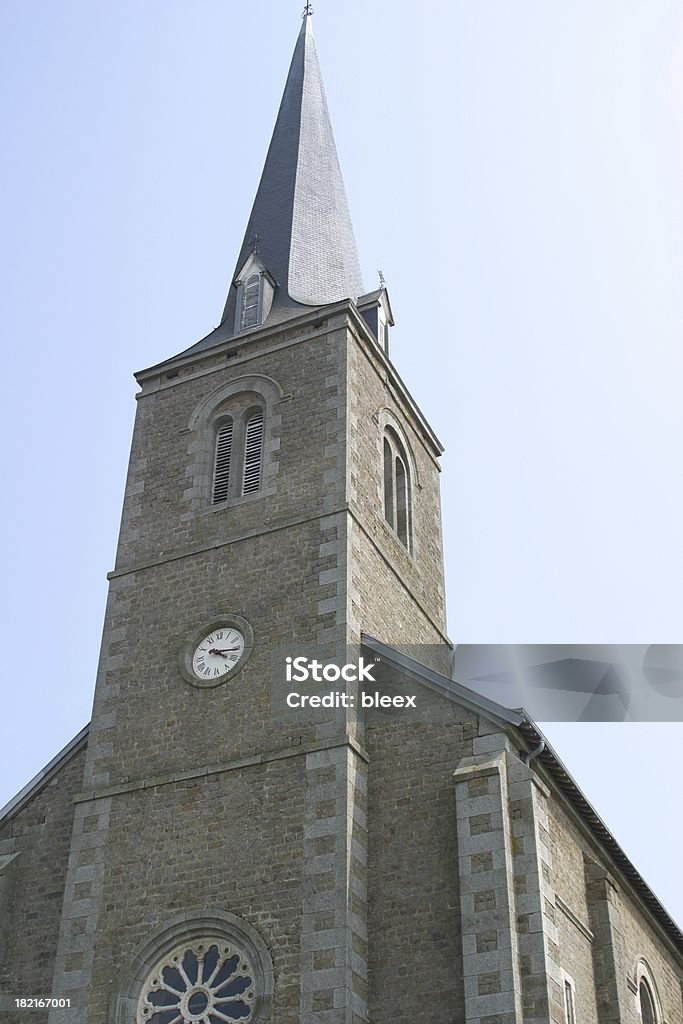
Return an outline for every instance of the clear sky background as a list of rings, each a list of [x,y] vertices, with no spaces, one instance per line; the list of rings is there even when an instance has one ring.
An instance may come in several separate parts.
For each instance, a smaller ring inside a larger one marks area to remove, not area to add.
[[[368,289],[384,270],[397,320],[392,353],[396,365],[445,445],[443,492],[450,634],[466,643],[674,643],[683,641],[681,440],[683,436],[683,8],[674,0],[574,0],[570,3],[436,0],[423,7],[400,0],[317,0],[315,33]],[[116,0],[0,0],[0,218],[0,294],[4,331],[4,455],[2,639],[5,669],[0,804],[11,797],[89,718],[106,591],[105,575],[113,561],[134,410],[133,372],[184,349],[217,325],[264,158],[300,21],[301,0]],[[683,834],[679,789],[683,725],[546,725],[558,752],[668,910],[683,923],[679,860]]]

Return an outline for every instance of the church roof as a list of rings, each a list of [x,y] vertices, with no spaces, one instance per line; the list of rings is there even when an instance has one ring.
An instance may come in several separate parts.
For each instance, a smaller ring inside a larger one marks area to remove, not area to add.
[[[312,30],[312,17],[305,16],[299,33],[266,160],[233,275],[220,326],[182,355],[211,347],[235,335],[236,279],[253,252],[276,282],[274,298],[266,323],[280,322],[307,309],[350,298],[355,301],[364,291],[357,250]]]

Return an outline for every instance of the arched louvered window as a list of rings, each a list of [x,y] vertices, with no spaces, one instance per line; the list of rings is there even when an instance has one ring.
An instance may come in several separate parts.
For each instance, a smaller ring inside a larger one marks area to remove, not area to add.
[[[281,420],[279,406],[283,392],[278,382],[259,374],[246,374],[238,372],[203,398],[190,419],[190,431],[197,431],[187,450],[193,452],[194,460],[186,472],[191,484],[185,490],[192,512],[201,515],[211,507],[222,517],[224,509],[229,520],[233,518],[232,507],[268,497],[276,493],[281,437]]]
[[[408,462],[403,445],[394,429],[387,428],[383,441],[383,466],[384,512],[386,521],[396,533],[399,539],[407,549],[411,550],[411,494]]]
[[[264,423],[262,410],[250,415],[246,423],[244,453],[243,483],[242,490],[243,495],[249,494],[259,491],[261,487],[262,455],[263,449],[263,429]]]
[[[233,442],[233,422],[230,418],[222,424],[216,434],[212,503],[216,504],[227,500],[229,491],[231,462]]]
[[[639,986],[639,1000],[642,1024],[657,1024],[657,1019],[654,1006],[654,1001],[648,985],[645,980],[641,980]]]
[[[241,320],[241,328],[244,329],[255,326],[259,323],[259,314],[261,283],[261,275],[257,273],[249,276],[243,287],[242,311]]]

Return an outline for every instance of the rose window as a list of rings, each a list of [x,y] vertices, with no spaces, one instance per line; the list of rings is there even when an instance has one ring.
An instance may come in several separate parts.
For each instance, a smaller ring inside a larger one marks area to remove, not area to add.
[[[237,1021],[246,1022],[251,1021],[255,995],[254,971],[242,953],[224,941],[209,939],[184,944],[162,959],[145,983],[139,1001],[137,1018],[138,1024],[232,1024]]]

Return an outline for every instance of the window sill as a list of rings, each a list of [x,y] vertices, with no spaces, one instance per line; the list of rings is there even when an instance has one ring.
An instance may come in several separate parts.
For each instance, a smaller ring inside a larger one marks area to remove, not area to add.
[[[390,525],[383,516],[381,520],[383,530],[386,536],[390,537],[398,549],[402,551],[409,558],[411,562],[415,563],[415,558],[414,551],[405,545],[391,525]]]
[[[271,495],[275,493],[273,489],[264,489],[253,493],[228,499],[222,502],[195,509],[192,513],[196,516],[202,516],[223,511],[250,503]]]

